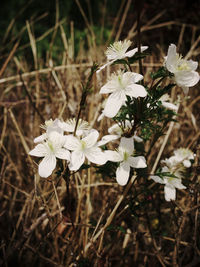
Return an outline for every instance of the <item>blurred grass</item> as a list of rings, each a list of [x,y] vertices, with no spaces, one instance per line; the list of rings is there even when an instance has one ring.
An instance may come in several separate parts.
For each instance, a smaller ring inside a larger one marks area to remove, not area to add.
[[[57,178],[55,173],[50,179],[40,179],[37,174],[37,160],[28,156],[28,152],[33,146],[33,138],[41,134],[39,126],[45,120],[58,117],[64,119],[76,116],[81,94],[81,83],[87,80],[89,69],[94,61],[102,63],[105,61],[104,51],[109,42],[116,39],[130,38],[136,44],[136,16],[133,1],[127,1],[99,1],[99,15],[93,12],[97,4],[87,6],[87,1],[80,1],[85,13],[81,15],[80,8],[75,1],[49,1],[50,8],[40,1],[43,10],[39,8],[39,1],[32,1],[35,7],[28,6],[23,13],[25,17],[22,24],[16,24],[21,15],[17,18],[7,35],[5,30],[1,38],[0,99],[0,155],[1,168],[0,173],[0,197],[1,201],[0,216],[0,265],[5,266],[98,266],[187,266],[198,266],[200,254],[199,223],[199,129],[200,125],[199,104],[199,86],[190,89],[189,98],[184,100],[179,111],[179,122],[173,128],[161,158],[169,157],[175,148],[187,147],[193,150],[197,155],[194,166],[187,175],[188,190],[177,192],[178,198],[176,202],[166,203],[163,197],[163,188],[158,184],[151,188],[151,182],[142,177],[127,191],[116,183],[111,166],[106,167],[111,170],[109,175],[99,173],[93,168],[74,174],[69,185],[70,195],[66,195],[65,182]],[[165,6],[163,1],[145,1],[142,11],[141,28],[143,45],[149,45],[152,52],[143,62],[146,83],[149,83],[149,74],[163,64],[163,56],[166,55],[168,45],[173,41],[180,49],[181,53],[185,54],[189,51],[188,56],[197,61],[199,57],[199,22],[196,15],[200,9],[194,8],[199,1],[195,1],[183,15],[183,7],[187,7],[188,1],[175,3],[169,0]],[[112,123],[107,119],[101,122],[96,121],[101,109],[102,96],[98,94],[100,86],[106,81],[111,70],[109,69],[93,79],[93,92],[89,95],[83,116],[88,121],[103,134],[107,134],[106,130]],[[149,168],[151,170],[165,137],[161,137],[147,159]],[[177,88],[171,92],[174,99],[183,92]],[[24,8],[24,1],[18,1],[18,8]],[[17,13],[13,9],[9,19],[13,19]],[[133,68],[136,73],[140,71],[136,63]],[[145,151],[149,149],[149,144],[145,143]],[[45,17],[39,20],[39,16],[46,13]],[[52,23],[44,24],[44,18]],[[101,20],[105,11],[105,21]],[[30,14],[34,15],[32,20]],[[85,19],[89,22],[88,26]]]

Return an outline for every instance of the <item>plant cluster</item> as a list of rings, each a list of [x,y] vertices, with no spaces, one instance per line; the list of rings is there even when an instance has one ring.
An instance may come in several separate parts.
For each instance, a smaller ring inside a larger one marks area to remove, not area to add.
[[[56,159],[62,160],[60,166],[62,165],[63,175],[69,179],[71,174],[79,170],[84,168],[84,163],[87,158],[87,169],[91,163],[103,165],[109,162],[113,162],[112,168],[115,168],[116,174],[116,179],[119,185],[125,186],[133,174],[137,177],[143,175],[146,179],[150,178],[157,182],[165,185],[165,199],[168,201],[175,200],[176,188],[181,189],[187,188],[180,182],[184,175],[184,168],[191,167],[190,160],[194,160],[194,156],[193,152],[185,148],[181,148],[175,151],[173,156],[163,161],[165,166],[155,174],[149,172],[145,157],[146,157],[148,152],[143,150],[143,146],[135,146],[134,141],[143,143],[148,140],[152,141],[151,149],[161,135],[163,135],[168,122],[173,121],[178,117],[176,112],[181,101],[177,99],[175,104],[170,102],[169,94],[171,89],[176,85],[182,88],[185,94],[189,92],[189,88],[197,84],[199,80],[199,75],[196,71],[198,63],[191,60],[184,60],[176,51],[176,47],[173,43],[169,47],[167,55],[164,60],[164,66],[160,68],[157,72],[152,73],[152,81],[150,85],[144,82],[143,75],[132,71],[131,63],[138,61],[141,66],[141,59],[147,55],[143,52],[148,49],[147,45],[129,50],[131,44],[130,40],[116,42],[107,49],[106,54],[108,62],[104,65],[100,67],[95,63],[91,69],[91,72],[87,82],[83,87],[82,96],[79,111],[77,117],[66,121],[62,121],[58,119],[46,121],[42,128],[47,131],[37,138],[33,142],[38,143],[34,149],[29,152],[30,155],[43,158],[39,165],[39,175],[46,178],[50,176],[56,167]],[[86,98],[91,90],[91,84],[92,78],[95,73],[99,74],[106,66],[119,64],[120,68],[117,72],[113,73],[107,83],[101,87],[99,93],[109,95],[105,101],[102,113],[98,119],[99,121],[106,117],[114,120],[115,124],[107,130],[110,134],[103,136],[98,142],[99,136],[99,132],[91,127],[89,123],[80,118],[82,110],[86,102]],[[115,149],[113,150],[109,149],[109,143],[112,142]],[[162,84],[165,79],[169,79],[169,83]],[[141,174],[141,169],[145,170]]]

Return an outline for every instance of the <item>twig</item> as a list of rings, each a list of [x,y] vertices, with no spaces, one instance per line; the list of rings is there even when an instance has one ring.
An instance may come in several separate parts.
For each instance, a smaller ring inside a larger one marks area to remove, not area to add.
[[[152,169],[151,172],[151,174],[155,174],[154,173],[156,169],[161,156],[163,152],[169,137],[174,126],[175,122],[173,120],[172,123],[171,121],[167,132],[164,139],[158,154]]]
[[[106,229],[111,223],[114,218],[115,215],[118,208],[124,199],[130,189],[136,178],[135,174],[131,179],[127,186],[126,187],[123,193],[120,197],[114,208],[111,213],[107,219],[106,223],[97,233],[85,247],[84,250],[86,253],[89,248]]]
[[[3,65],[0,71],[0,77],[1,77],[5,70],[9,62],[12,58],[14,54],[15,53],[18,46],[20,42],[20,41],[21,40],[17,41],[9,54],[9,55]]]
[[[29,245],[27,244],[25,244],[25,247],[31,250],[34,254],[34,255],[36,254],[39,258],[48,263],[51,264],[55,265],[57,267],[64,267],[64,265],[60,264],[59,264],[48,258],[44,256],[36,249],[35,249]]]
[[[27,87],[24,81],[21,73],[20,72],[20,77],[22,84],[22,86],[26,93],[30,103],[31,104],[33,108],[39,116],[42,122],[46,121],[45,120],[41,113],[40,112],[36,105],[33,101],[28,89],[27,88]]]
[[[116,35],[115,40],[116,42],[119,38],[121,33],[125,20],[127,16],[128,11],[130,7],[132,0],[128,0],[124,11],[123,14],[119,27],[118,31]]]
[[[53,187],[56,198],[56,200],[59,212],[60,218],[61,220],[63,218],[62,214],[61,207],[57,193],[57,191],[53,180],[51,180]]]
[[[29,152],[30,150],[24,137],[24,136],[21,131],[18,124],[12,111],[11,110],[10,108],[9,112],[14,125],[18,133],[20,138],[25,151],[32,166],[33,162],[30,156],[29,157]]]
[[[110,42],[112,38],[115,31],[115,29],[117,25],[118,21],[121,16],[121,11],[122,13],[123,7],[124,5],[126,0],[122,0],[120,6],[120,7],[114,21],[111,32],[108,39],[106,43],[106,45],[107,47]]]
[[[61,71],[65,69],[79,68],[88,67],[92,67],[93,64],[91,63],[82,63],[80,64],[73,64],[65,65],[55,66],[54,69],[56,71]],[[22,77],[25,78],[35,76],[37,72],[41,74],[47,74],[52,71],[52,68],[44,68],[46,69],[41,69],[37,71],[33,71],[25,73],[22,74]],[[16,80],[20,80],[20,75],[15,75],[13,76],[12,76],[0,79],[0,84],[7,82],[15,81]],[[159,67],[163,65],[163,64],[158,62],[156,63],[143,63],[143,66],[148,67]],[[131,64],[131,66],[136,67],[139,65],[136,63],[133,64]],[[101,63],[104,64],[106,63]]]
[[[73,135],[75,136],[76,135],[76,131],[78,126],[78,124],[83,107],[84,108],[87,96],[91,88],[91,84],[93,76],[97,69],[98,65],[96,65],[95,62],[91,68],[91,71],[86,84],[85,86],[83,85],[82,84],[82,88],[83,86],[82,91],[83,89],[81,99],[80,101],[78,114],[76,120],[76,122]]]
[[[137,0],[137,3],[138,4],[137,11],[137,41],[138,53],[141,53],[141,36],[140,32],[141,34],[140,18],[141,14],[142,0],[139,0],[139,4]],[[139,56],[139,62],[138,60],[139,66],[139,70],[141,75],[143,75],[142,62],[142,60]]]

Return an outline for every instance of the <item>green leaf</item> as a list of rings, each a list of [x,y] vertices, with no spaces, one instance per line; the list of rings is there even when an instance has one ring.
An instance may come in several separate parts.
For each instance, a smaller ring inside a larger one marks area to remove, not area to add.
[[[132,64],[140,59],[142,59],[146,57],[146,56],[150,54],[146,52],[139,53],[138,51],[133,57],[129,58],[128,59],[129,64]]]
[[[120,60],[116,60],[116,61],[112,63],[112,65],[123,64],[124,65],[128,65],[128,62],[124,59],[118,59]]]
[[[179,179],[179,177],[175,176],[176,175],[169,173],[171,172],[160,172],[155,174],[157,175],[161,178],[163,179],[165,177],[170,177]]]
[[[163,66],[164,67],[160,67],[156,72],[150,74],[151,78],[154,80],[158,78],[171,76],[171,75],[167,69]]]

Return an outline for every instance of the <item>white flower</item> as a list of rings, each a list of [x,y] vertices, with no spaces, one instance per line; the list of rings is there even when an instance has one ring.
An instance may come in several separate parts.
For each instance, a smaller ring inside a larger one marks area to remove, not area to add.
[[[108,132],[111,134],[115,134],[119,136],[120,138],[121,136],[124,132],[126,132],[132,128],[134,124],[134,122],[131,122],[127,120],[125,122],[124,120],[124,125],[121,125],[117,124],[117,123],[108,128]],[[134,141],[139,142],[143,142],[143,139],[136,135],[133,136]]]
[[[65,143],[65,137],[57,132],[52,132],[48,134],[48,139],[42,143],[37,145],[34,149],[29,152],[30,155],[38,157],[44,157],[42,161],[39,164],[39,174],[41,177],[45,177],[45,178],[51,175],[56,166],[56,158],[68,160],[69,162],[70,158],[70,152],[63,147]]]
[[[164,188],[165,200],[168,201],[175,200],[176,198],[176,188],[181,189],[186,189],[186,187],[182,184],[181,179],[181,173],[179,169],[178,169],[173,173],[172,174],[177,177],[179,178],[177,178],[168,176],[164,176],[163,179],[158,176],[150,176],[150,178],[154,180],[154,181],[158,183],[165,184]],[[171,172],[171,169],[166,166],[162,168],[162,172],[168,173],[172,173]]]
[[[77,128],[76,133],[77,136],[83,135],[84,133],[88,133],[89,129],[91,128],[88,122],[81,119],[79,119]],[[72,118],[74,119],[70,119],[65,122],[60,122],[59,125],[63,130],[67,132],[71,132],[73,133],[75,128],[76,122],[76,118]]]
[[[159,100],[161,101],[162,106],[168,109],[173,110],[177,112],[178,110],[178,106],[169,102],[170,100],[170,98],[168,94],[164,94]]]
[[[114,74],[111,76],[111,80],[106,83],[100,90],[100,94],[106,94],[111,93],[106,102],[105,107],[103,111],[104,115],[111,118],[115,116],[118,112],[122,105],[124,105],[126,101],[126,96],[128,96],[136,98],[140,97],[144,97],[148,94],[147,93],[145,89],[142,85],[136,84],[138,82],[143,79],[143,76],[139,74],[131,72],[125,72],[119,71],[118,73]]]
[[[122,137],[117,151],[113,151],[109,150],[105,152],[109,161],[118,162],[120,162],[120,164],[116,171],[116,179],[119,184],[123,186],[127,184],[129,178],[130,168],[130,167],[137,168],[143,168],[147,167],[145,158],[142,156],[133,157],[134,151],[134,141],[132,137],[128,138]]]
[[[132,42],[129,40],[126,40],[122,41],[118,41],[108,47],[106,53],[105,53],[109,62],[102,66],[97,72],[97,73],[99,72],[107,66],[110,65],[117,60],[124,59],[122,58],[130,57],[134,56],[137,51],[138,53],[138,48],[135,48],[127,52],[128,48],[131,46]],[[141,48],[141,52],[145,51],[148,47],[149,46],[142,46]]]
[[[195,154],[189,149],[185,148],[180,148],[174,151],[174,155],[167,159],[163,160],[162,159],[162,164],[163,163],[169,167],[172,171],[177,169],[177,166],[179,170],[182,167],[180,166],[187,168],[191,167],[191,161],[189,160],[194,160],[194,158]]]
[[[85,161],[85,157],[91,162],[101,165],[106,163],[107,159],[104,153],[98,146],[97,141],[99,135],[98,131],[94,130],[91,130],[87,136],[81,139],[81,138],[70,135],[66,136],[66,142],[64,146],[68,149],[72,151],[71,156],[70,164],[69,165],[69,169],[75,171],[79,169],[84,162]]]
[[[185,169],[186,168],[190,168],[191,164],[190,160],[193,160],[195,155],[194,154],[190,149],[184,148],[180,148],[174,151],[174,155],[167,159],[161,161],[166,165],[162,169],[163,174],[164,173],[168,173],[172,174],[172,176],[164,175],[163,179],[162,179],[158,176],[150,176],[150,178],[154,180],[156,182],[163,184],[165,184],[164,190],[165,194],[165,198],[167,201],[174,200],[175,200],[176,196],[176,188],[181,189],[186,189],[186,187],[182,184],[181,179],[184,173]]]
[[[43,134],[39,136],[34,139],[34,143],[38,143],[43,141],[48,138],[48,135],[52,132],[57,132],[61,134],[63,134],[63,130],[60,126],[61,121],[59,119],[55,119],[55,120],[50,119],[50,120],[45,121],[45,125],[41,125],[40,127],[44,129],[45,131],[46,129],[46,133]]]
[[[191,163],[190,160],[194,160],[194,154],[190,149],[184,148],[180,148],[176,150],[175,149],[174,154],[175,156],[177,161],[182,162],[184,166],[184,167],[188,168],[191,167]]]
[[[171,44],[168,49],[168,53],[166,57],[165,58],[165,65],[168,70],[169,71],[174,74],[175,81],[178,86],[182,87],[183,90],[186,95],[189,91],[189,87],[191,87],[195,85],[199,82],[199,74],[194,70],[196,70],[198,66],[198,62],[196,62],[192,60],[187,60],[183,59],[180,55],[176,53],[176,46],[173,44]]]

